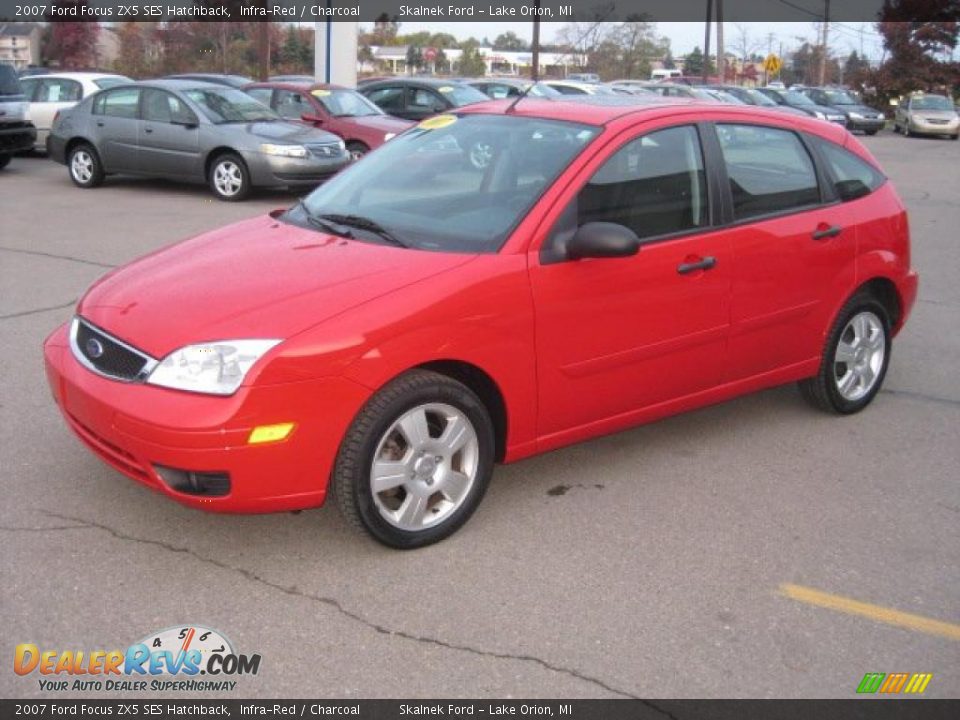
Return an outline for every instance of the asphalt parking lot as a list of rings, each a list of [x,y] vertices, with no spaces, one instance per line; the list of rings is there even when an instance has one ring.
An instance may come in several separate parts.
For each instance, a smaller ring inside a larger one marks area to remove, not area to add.
[[[920,295],[911,320],[896,342],[884,390],[864,413],[840,420],[809,409],[790,385],[497,469],[486,499],[470,523],[442,544],[403,554],[349,531],[333,506],[295,514],[223,517],[186,509],[120,476],[73,439],[50,398],[42,368],[41,340],[70,316],[76,299],[94,279],[116,265],[197,232],[293,203],[291,193],[261,193],[243,204],[218,203],[205,188],[114,178],[93,192],[72,187],[65,168],[40,157],[16,158],[0,176],[0,349],[0,634],[3,638],[0,697],[42,697],[36,677],[17,677],[9,666],[15,644],[27,642],[58,650],[124,648],[155,630],[190,622],[218,629],[242,652],[262,654],[261,674],[241,679],[233,697],[853,697],[864,672],[933,672],[926,697],[960,696],[960,378],[960,242],[960,142],[901,138],[888,132],[864,140],[885,167],[911,211],[914,265],[921,273]]]

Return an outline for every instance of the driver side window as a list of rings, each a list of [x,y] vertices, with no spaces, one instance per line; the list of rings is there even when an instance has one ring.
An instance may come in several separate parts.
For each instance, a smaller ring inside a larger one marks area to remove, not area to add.
[[[681,126],[654,132],[629,142],[613,155],[594,174],[577,196],[577,226],[592,222],[608,222],[627,226],[641,239],[687,231],[708,225],[707,183],[698,132],[694,126]]]

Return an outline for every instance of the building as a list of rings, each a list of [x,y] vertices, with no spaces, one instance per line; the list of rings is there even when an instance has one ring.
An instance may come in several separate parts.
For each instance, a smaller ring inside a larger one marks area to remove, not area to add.
[[[528,77],[532,74],[532,53],[528,51],[507,51],[497,50],[487,47],[479,47],[478,51],[485,64],[485,75]],[[392,74],[403,74],[407,72],[408,45],[397,46],[370,46],[372,60],[358,61],[358,72],[367,73],[386,72]],[[539,58],[541,77],[565,77],[568,73],[580,70],[586,63],[585,56],[576,54],[541,52]],[[457,74],[457,65],[463,50],[450,48],[442,51],[451,66],[453,74]],[[429,62],[418,71],[432,74],[436,72],[435,62]],[[429,49],[423,48],[424,53]]]
[[[0,22],[0,62],[11,64],[18,70],[41,64],[41,47],[43,28],[39,23],[8,23]]]

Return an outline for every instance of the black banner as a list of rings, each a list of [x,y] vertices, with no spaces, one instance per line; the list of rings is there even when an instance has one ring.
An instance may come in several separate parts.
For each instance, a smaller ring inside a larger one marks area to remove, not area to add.
[[[417,22],[481,22],[532,21],[537,18],[544,22],[599,21],[619,22],[639,14],[652,21],[704,21],[706,3],[702,0],[543,0],[538,4],[533,0],[469,0],[454,2],[439,0],[0,0],[0,21],[105,21],[109,22],[191,20],[228,21],[373,21],[383,19]],[[755,21],[813,22],[823,20],[826,6],[823,0],[724,0],[724,22]],[[833,0],[829,10],[829,20],[839,22],[876,22],[885,0]],[[909,6],[914,21],[938,21],[955,19],[959,11],[957,0],[892,0]]]
[[[812,720],[953,720],[960,716],[960,700],[878,699],[867,700],[553,700],[352,700],[348,701],[306,700],[163,700],[137,701],[105,700],[0,700],[0,716],[6,720],[13,718],[101,718],[105,717],[162,718],[184,717],[359,718],[366,720],[411,720],[417,718],[556,718],[560,720],[686,720]]]

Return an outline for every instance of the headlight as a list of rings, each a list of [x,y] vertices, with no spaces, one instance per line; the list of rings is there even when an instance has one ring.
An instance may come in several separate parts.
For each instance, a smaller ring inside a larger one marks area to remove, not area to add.
[[[853,119],[862,119],[863,117],[860,113],[854,112],[849,112],[849,117]]]
[[[238,389],[252,365],[281,341],[274,339],[220,341],[186,346],[171,353],[158,364],[147,379],[147,383],[186,391],[222,395],[231,395]]]
[[[819,119],[826,119],[826,115],[823,113],[819,111],[814,111],[815,116]]]
[[[260,150],[264,153],[270,155],[286,157],[303,158],[307,156],[308,152],[304,146],[300,145],[288,145],[265,143],[260,145]]]
[[[877,119],[881,121],[885,121],[886,119],[885,114],[883,113],[879,113],[877,117]]]
[[[396,133],[386,133],[384,136],[384,142],[386,142],[396,137]]]

